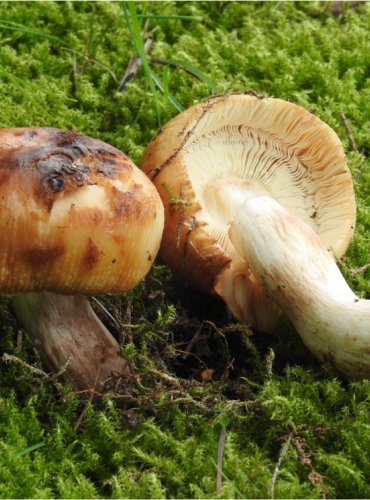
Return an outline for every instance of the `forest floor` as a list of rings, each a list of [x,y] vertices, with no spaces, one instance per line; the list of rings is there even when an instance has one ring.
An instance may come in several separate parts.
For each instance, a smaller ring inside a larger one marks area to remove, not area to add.
[[[88,399],[44,372],[37,353],[26,332],[16,320],[8,297],[2,297],[0,305],[0,498],[370,498],[370,381],[345,381],[328,366],[320,366],[287,321],[275,336],[259,335],[233,320],[222,303],[195,290],[176,278],[164,263],[157,259],[148,277],[132,292],[116,297],[103,297],[93,303],[97,313],[121,342],[123,355],[130,360],[134,374],[122,388],[112,387],[103,395],[93,394]],[[0,127],[58,127],[98,138],[126,152],[137,163],[157,129],[180,111],[215,93],[253,90],[298,103],[319,116],[333,128],[342,140],[355,182],[358,215],[355,237],[340,269],[357,296],[370,297],[370,215],[370,144],[370,3],[352,2],[139,2],[130,7],[117,2],[0,2]],[[117,90],[135,49],[135,21],[140,24],[141,37],[153,36],[149,70],[141,67],[133,79]],[[153,71],[160,84],[155,91],[150,83]]]

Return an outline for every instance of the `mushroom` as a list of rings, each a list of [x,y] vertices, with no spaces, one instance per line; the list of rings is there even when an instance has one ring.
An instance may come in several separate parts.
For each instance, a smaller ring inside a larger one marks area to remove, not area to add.
[[[14,295],[13,301],[16,313],[34,339],[37,348],[46,366],[54,370],[64,370],[64,378],[82,389],[100,386],[112,373],[125,374],[128,368],[127,361],[120,356],[120,346],[94,313],[85,296],[103,294],[117,294],[132,289],[148,272],[158,251],[163,228],[163,206],[155,188],[146,175],[139,170],[126,155],[108,144],[79,134],[52,128],[11,128],[0,130],[0,205],[1,209],[0,268],[0,292]]]
[[[370,378],[370,301],[358,298],[347,285],[333,258],[330,250],[310,226],[288,211],[271,197],[263,195],[247,199],[235,217],[230,230],[230,237],[237,251],[249,265],[265,291],[281,308],[290,319],[303,341],[319,360],[328,362],[349,378]]]
[[[165,227],[159,254],[177,273],[200,290],[220,296],[238,320],[249,323],[256,331],[273,332],[280,312],[259,285],[247,262],[240,257],[229,238],[228,231],[235,216],[246,198],[266,193],[308,224],[318,233],[335,258],[339,259],[343,256],[352,237],[355,223],[355,205],[352,181],[340,140],[332,129],[318,118],[301,107],[279,99],[262,97],[252,93],[240,93],[213,97],[188,109],[174,118],[162,128],[146,149],[140,166],[155,183],[165,207]]]

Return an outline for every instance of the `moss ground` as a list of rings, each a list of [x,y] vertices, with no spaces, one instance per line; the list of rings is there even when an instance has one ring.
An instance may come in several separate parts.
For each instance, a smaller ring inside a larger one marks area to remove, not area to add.
[[[245,327],[233,323],[220,303],[193,291],[177,281],[163,264],[157,261],[149,277],[132,294],[102,301],[116,322],[97,309],[123,343],[124,354],[132,360],[135,376],[124,389],[86,403],[67,386],[62,390],[34,369],[42,367],[30,341],[15,319],[7,298],[0,302],[0,352],[23,362],[0,360],[0,498],[370,498],[370,382],[349,383],[316,363],[287,324],[276,337],[253,336]],[[358,221],[355,238],[343,264],[343,273],[358,295],[370,297],[370,268],[353,276],[350,271],[370,262],[370,187],[369,141],[370,133],[370,4],[255,2],[160,2],[135,4],[137,14],[152,13],[148,28],[154,32],[153,56],[166,61],[180,59],[199,69],[222,91],[254,89],[265,94],[292,100],[312,110],[335,129],[345,145],[351,169],[357,180]],[[177,113],[166,94],[155,100],[142,69],[121,94],[115,90],[132,54],[132,44],[121,4],[107,2],[1,2],[0,7],[0,126],[47,126],[71,129],[102,139],[125,151],[138,163],[145,146],[158,127]],[[210,95],[210,85],[177,68],[154,66],[157,75],[183,108]],[[339,114],[345,116],[358,146],[355,150]],[[202,332],[190,355],[183,354],[198,329]],[[222,464],[221,486],[216,488],[217,463]],[[217,451],[225,436],[223,460],[218,462]]]

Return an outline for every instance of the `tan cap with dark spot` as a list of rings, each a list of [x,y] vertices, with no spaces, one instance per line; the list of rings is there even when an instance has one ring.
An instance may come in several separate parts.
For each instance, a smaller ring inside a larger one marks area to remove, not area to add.
[[[125,154],[103,142],[71,132],[48,128],[0,129],[0,205],[1,209],[0,230],[0,292],[12,293],[45,290],[65,294],[92,294],[119,293],[133,288],[147,273],[157,253],[163,228],[163,207],[155,187]]]
[[[201,290],[216,293],[222,297],[237,318],[248,322],[258,329],[270,331],[276,318],[248,266],[238,255],[229,238],[228,231],[235,214],[245,199],[265,192],[314,228],[335,257],[339,259],[343,256],[353,235],[355,222],[355,205],[352,181],[341,143],[334,131],[318,118],[301,107],[279,99],[261,97],[247,93],[214,96],[177,116],[162,128],[146,149],[141,166],[158,188],[165,207],[165,226],[160,253],[163,258],[175,271]]]

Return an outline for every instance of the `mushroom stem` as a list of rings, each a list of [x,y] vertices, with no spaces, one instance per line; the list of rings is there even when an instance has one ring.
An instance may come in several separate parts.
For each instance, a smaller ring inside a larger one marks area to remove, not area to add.
[[[120,356],[120,346],[96,315],[85,297],[81,296],[67,296],[46,292],[21,294],[13,297],[13,303],[17,316],[34,340],[43,362],[47,368],[57,372],[61,370],[63,378],[81,390],[92,389],[101,390],[106,380],[113,375],[127,375],[129,370],[128,362]]]
[[[247,262],[266,293],[277,303],[290,319],[303,341],[319,360],[330,363],[349,378],[370,378],[370,302],[356,297],[345,281],[328,249],[313,229],[300,219],[287,211],[282,206],[269,196],[257,196],[246,201],[233,221],[230,231],[230,237],[239,254]]]
[[[276,329],[280,313],[276,305],[271,302],[253,275],[249,267],[236,253],[228,237],[228,229],[244,202],[248,199],[267,193],[259,184],[252,181],[225,177],[210,183],[204,191],[204,205],[209,212],[213,214],[214,223],[218,228],[220,234],[224,233],[227,240],[223,243],[228,252],[232,257],[232,262],[220,274],[215,285],[215,291],[224,301],[233,315],[240,321],[248,323],[251,328],[260,332],[273,333]]]

